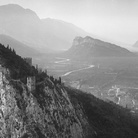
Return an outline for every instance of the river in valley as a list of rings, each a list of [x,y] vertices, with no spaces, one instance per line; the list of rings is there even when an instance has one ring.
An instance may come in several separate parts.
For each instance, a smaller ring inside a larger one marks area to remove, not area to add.
[[[67,72],[66,73],[62,75],[62,77],[67,76],[75,72],[81,71],[84,70],[89,69],[94,67],[94,65],[86,65],[88,66],[78,69]],[[71,60],[69,59],[57,57],[58,58],[55,58],[60,60],[54,62],[57,64],[66,64]]]
[[[72,73],[84,70],[89,69],[94,67],[94,65],[90,65],[84,68],[79,69],[71,71],[68,72],[62,75],[62,77],[70,75]]]

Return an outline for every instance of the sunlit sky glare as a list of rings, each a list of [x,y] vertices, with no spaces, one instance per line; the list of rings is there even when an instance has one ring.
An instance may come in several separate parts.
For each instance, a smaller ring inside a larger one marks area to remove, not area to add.
[[[134,44],[138,39],[138,0],[0,0],[0,5],[3,5],[11,3],[18,4],[24,8],[28,8],[36,12],[39,17],[42,18],[49,18],[47,17],[63,20],[74,24],[80,27],[86,31],[99,36],[117,41],[122,42],[129,44]]]

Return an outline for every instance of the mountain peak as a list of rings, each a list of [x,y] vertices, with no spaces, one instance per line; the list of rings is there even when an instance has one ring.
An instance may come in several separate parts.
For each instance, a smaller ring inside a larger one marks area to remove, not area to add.
[[[73,41],[73,46],[76,46],[82,43],[83,42],[83,38],[79,36],[77,38],[76,36],[74,40]]]
[[[26,10],[24,8],[17,4],[6,4],[8,5],[4,5],[0,6],[0,9],[3,9],[8,10],[6,9],[11,10]]]
[[[46,51],[47,53],[47,49],[56,50],[58,51],[61,50],[70,48],[72,41],[74,37],[79,35],[81,36],[85,36],[89,34],[80,28],[68,22],[50,18],[42,19],[42,20],[37,16],[35,12],[29,9],[27,9],[16,4],[10,4],[6,5],[0,6],[0,34],[5,34],[14,38],[19,41],[23,42],[28,45],[40,51]]]
[[[84,46],[84,43],[86,46],[86,42],[88,44],[92,44],[89,46],[92,46],[96,41],[97,40],[89,36],[83,37],[85,38],[78,36],[74,39],[73,44],[73,46],[82,45]]]
[[[26,14],[31,15],[32,15],[38,18],[37,14],[33,11],[29,9],[26,9],[21,6],[17,4],[6,4],[8,5],[4,5],[0,6],[0,15],[7,15],[5,16],[9,15],[7,16],[15,15],[19,15],[20,16],[25,14],[26,16]]]

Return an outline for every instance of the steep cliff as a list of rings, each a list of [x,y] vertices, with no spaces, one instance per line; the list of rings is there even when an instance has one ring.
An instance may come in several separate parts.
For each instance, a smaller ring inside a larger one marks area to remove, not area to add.
[[[44,81],[36,86],[36,91],[30,93],[27,88],[21,81],[13,80],[8,81],[3,73],[0,83],[0,134],[2,138],[22,138],[27,138],[25,137],[34,138],[44,138],[48,137],[57,138],[57,137],[62,138],[79,138],[86,137],[88,133],[84,131],[89,125],[87,119],[84,115],[82,108],[78,105],[77,112],[74,108],[70,100],[66,91],[63,87],[59,85],[55,86],[48,78]]]

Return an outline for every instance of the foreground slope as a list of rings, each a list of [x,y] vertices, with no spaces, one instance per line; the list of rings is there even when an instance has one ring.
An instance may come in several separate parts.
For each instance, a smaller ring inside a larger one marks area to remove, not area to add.
[[[31,67],[26,63],[18,56],[7,48],[4,48],[4,46],[0,45],[1,59],[1,71],[3,71],[3,76],[0,81],[1,97],[0,96],[1,102],[0,108],[1,110],[1,120],[0,118],[1,126],[1,137],[10,137],[14,138],[15,137],[24,138],[28,137],[35,138],[57,137],[61,138],[68,137],[78,138],[85,137],[89,134],[84,131],[85,126],[89,126],[86,118],[80,118],[77,116],[74,108],[68,97],[67,93],[64,88],[64,87],[59,84],[55,84],[55,82],[50,80],[49,76],[42,74],[42,78],[40,74],[35,69]],[[36,90],[32,92],[25,86],[26,82],[22,82],[23,78],[28,76],[36,76]],[[8,59],[6,58],[5,54],[9,55]],[[12,65],[9,65],[9,62],[12,62]],[[84,113],[80,108],[80,112]],[[18,64],[19,68],[16,68]],[[26,67],[26,73],[24,70]],[[5,94],[5,97],[1,96]],[[15,60],[15,62],[12,61]],[[45,79],[44,76],[45,75]]]
[[[91,95],[85,94],[85,93],[65,86],[55,79],[45,74],[38,73],[36,69],[30,66],[24,62],[22,58],[17,55],[12,51],[0,44],[0,49],[1,71],[4,74],[0,78],[0,101],[1,99],[0,108],[0,125],[0,134],[2,138],[14,137],[21,138],[73,138],[123,138],[121,137],[130,138],[134,138],[138,137],[138,124],[138,120],[130,114],[129,110],[119,107],[112,103],[107,103],[98,99]],[[26,85],[26,82],[22,81],[22,77],[27,77],[30,76],[35,76],[37,81],[36,88],[34,91],[29,91]],[[8,65],[10,61],[12,61],[12,65]],[[10,55],[8,59],[6,55]],[[22,68],[14,68],[18,66]],[[18,75],[15,77],[16,73]],[[15,62],[12,60],[16,60]]]

